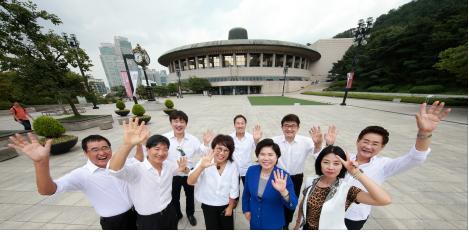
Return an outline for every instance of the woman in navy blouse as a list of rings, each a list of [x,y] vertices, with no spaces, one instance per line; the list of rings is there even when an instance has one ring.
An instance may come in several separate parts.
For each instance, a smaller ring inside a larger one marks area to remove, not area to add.
[[[259,164],[250,166],[246,174],[246,184],[243,192],[242,203],[243,212],[247,220],[250,221],[250,229],[282,229],[284,222],[284,213],[283,206],[293,210],[296,208],[298,199],[294,193],[293,184],[287,172],[275,166],[281,154],[279,146],[270,139],[265,139],[257,144],[255,152]]]

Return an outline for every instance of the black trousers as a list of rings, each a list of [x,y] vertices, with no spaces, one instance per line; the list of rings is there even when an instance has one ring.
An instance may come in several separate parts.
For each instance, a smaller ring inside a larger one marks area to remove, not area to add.
[[[348,230],[361,230],[365,223],[366,223],[367,219],[358,221],[348,220],[350,219],[345,219],[345,224]]]
[[[225,209],[226,209],[228,205],[222,206],[213,206],[207,205],[202,203],[201,206],[204,216],[205,223],[207,231],[208,230],[234,230],[234,222],[233,215],[231,216],[225,216]]]
[[[163,210],[157,213],[149,215],[141,215],[137,213],[137,229],[140,230],[177,230],[178,221],[176,211],[172,204],[168,204],[168,206]]]
[[[180,196],[181,188],[183,187],[186,197],[186,214],[187,216],[191,216],[193,215],[195,210],[194,207],[194,186],[188,185],[187,182],[187,176],[175,176],[173,177],[172,186],[172,199],[171,204],[175,207],[177,214],[177,216],[182,216],[182,213],[180,205]]]
[[[31,130],[31,124],[29,120],[20,120],[19,122],[24,126],[24,130]]]
[[[292,180],[294,187],[295,194],[299,199],[299,196],[303,180],[303,173],[299,174],[289,176]],[[285,207],[284,206],[285,224],[284,226],[288,227],[292,220],[295,210],[293,210],[293,211]]]
[[[128,211],[118,215],[110,217],[101,217],[100,219],[100,223],[103,230],[135,230],[137,229],[136,222],[137,215],[136,211],[132,208],[128,210]]]

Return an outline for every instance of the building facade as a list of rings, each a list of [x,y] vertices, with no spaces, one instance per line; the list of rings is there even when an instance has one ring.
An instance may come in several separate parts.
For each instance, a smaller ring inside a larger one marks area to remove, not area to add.
[[[100,79],[92,78],[88,78],[88,85],[98,94],[102,96],[108,93],[108,89],[106,87],[104,80]]]
[[[245,94],[268,93],[280,93],[284,87],[286,92],[298,91],[314,82],[312,69],[321,58],[322,54],[311,47],[297,43],[273,40],[248,39],[246,30],[242,28],[235,28],[230,30],[228,40],[213,41],[186,45],[171,50],[159,57],[158,62],[169,69],[168,82],[176,84],[180,78],[182,81],[194,76],[208,79],[212,86],[211,94]]]

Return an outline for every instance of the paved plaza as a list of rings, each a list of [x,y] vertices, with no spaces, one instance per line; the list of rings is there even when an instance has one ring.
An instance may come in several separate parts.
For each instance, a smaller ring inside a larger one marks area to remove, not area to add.
[[[283,116],[289,113],[296,113],[300,118],[301,122],[299,134],[308,135],[308,130],[314,125],[320,125],[324,133],[328,125],[335,124],[339,132],[336,144],[351,152],[355,152],[355,142],[359,132],[368,125],[381,125],[390,131],[390,141],[380,155],[395,157],[406,153],[414,143],[417,131],[414,115],[418,110],[418,105],[414,104],[348,99],[347,106],[339,106],[342,99],[326,97],[291,94],[292,97],[330,103],[332,105],[298,106],[251,106],[246,96],[216,96],[210,97],[186,95],[183,99],[173,98],[175,108],[186,112],[189,117],[187,131],[201,139],[205,130],[212,129],[217,133],[230,134],[233,130],[232,118],[238,113],[247,116],[249,132],[258,123],[263,129],[263,138],[281,135],[280,121]],[[467,108],[456,108],[439,126],[432,136],[431,154],[423,165],[391,178],[384,184],[384,188],[391,194],[393,204],[383,207],[375,207],[364,229],[468,229],[468,203],[467,187],[468,147]],[[0,229],[100,229],[99,218],[82,192],[68,193],[53,197],[42,196],[37,193],[32,161],[23,155],[0,163]],[[69,153],[50,157],[52,178],[59,177],[72,170],[85,164],[86,160],[79,143]],[[115,152],[120,145],[122,138],[122,130],[116,119],[111,130],[100,130],[96,128],[68,133],[79,136],[79,140],[90,134],[100,134],[110,139]],[[171,130],[168,117],[163,111],[148,111],[152,118],[149,125],[152,134],[166,132]],[[184,217],[179,223],[179,229],[205,229],[200,203],[196,205],[197,226],[193,227],[188,223],[185,213],[184,199],[182,202]],[[12,116],[0,116],[0,130],[23,129],[20,125],[12,120]],[[100,105],[100,109],[94,110],[88,107],[86,114],[113,114],[114,119],[119,117],[113,113],[116,105]],[[235,217],[235,229],[250,229],[238,205]],[[305,177],[314,176],[314,158],[310,157],[306,161]],[[132,103],[127,102],[127,108],[131,109]],[[36,117],[41,114],[37,112],[32,116]]]

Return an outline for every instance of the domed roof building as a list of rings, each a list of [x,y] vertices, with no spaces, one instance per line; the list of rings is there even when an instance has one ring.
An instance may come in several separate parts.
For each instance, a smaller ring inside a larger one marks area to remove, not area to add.
[[[212,88],[211,93],[227,95],[238,94],[281,93],[284,82],[284,77],[286,76],[285,92],[297,91],[314,81],[311,69],[321,57],[320,53],[308,46],[296,43],[276,40],[248,39],[247,29],[242,28],[234,28],[229,31],[228,40],[222,40],[198,43],[181,46],[168,51],[159,57],[158,62],[169,69],[169,82],[177,82],[179,73],[181,81],[191,77],[206,78],[211,82]]]

